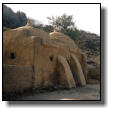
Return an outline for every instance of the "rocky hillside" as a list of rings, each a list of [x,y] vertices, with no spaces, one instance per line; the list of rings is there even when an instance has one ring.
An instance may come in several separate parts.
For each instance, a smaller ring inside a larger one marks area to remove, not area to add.
[[[89,33],[85,31],[80,31],[80,34],[76,41],[75,41],[79,48],[80,48],[86,53],[88,57],[93,56],[99,56],[100,54],[100,36],[97,35],[93,33]]]
[[[97,35],[93,33],[89,33],[85,31],[80,31],[80,35],[79,36],[75,42],[78,46],[78,47],[84,51],[86,53],[87,57],[87,63],[88,71],[87,78],[88,78],[87,82],[88,84],[91,80],[92,79],[96,79],[100,80],[100,36]]]
[[[22,26],[24,26],[27,22],[27,18],[25,13],[19,11],[16,13],[13,12],[13,10],[5,5],[3,5],[3,26],[9,28],[13,28],[11,29],[16,28]]]

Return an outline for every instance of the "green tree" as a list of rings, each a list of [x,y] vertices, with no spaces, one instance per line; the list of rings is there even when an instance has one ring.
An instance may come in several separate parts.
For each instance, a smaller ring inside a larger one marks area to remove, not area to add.
[[[79,30],[75,27],[76,28],[63,29],[59,30],[61,31],[58,31],[68,36],[75,41],[77,41],[77,38],[79,38],[80,34]]]
[[[52,26],[57,27],[58,30],[65,29],[67,29],[75,26],[73,20],[73,15],[67,15],[65,12],[62,16],[58,16],[54,17],[56,16],[48,17],[46,18],[50,20],[50,24],[52,24]]]
[[[45,25],[43,28],[43,30],[49,33],[54,31],[54,28],[50,25]]]

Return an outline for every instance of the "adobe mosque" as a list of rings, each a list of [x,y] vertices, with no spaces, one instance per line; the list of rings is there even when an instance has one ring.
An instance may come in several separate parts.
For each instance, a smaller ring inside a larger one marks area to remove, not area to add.
[[[58,33],[56,29],[51,34],[47,33],[43,30],[32,27],[31,23],[28,19],[28,22],[25,26],[3,32],[3,92],[21,92],[25,90],[27,90],[31,88],[48,88],[52,86],[57,86],[67,88],[74,88],[79,85],[84,85],[86,84],[87,74],[87,59],[86,54],[82,52],[82,50],[78,48],[74,41],[67,36],[59,32]]]

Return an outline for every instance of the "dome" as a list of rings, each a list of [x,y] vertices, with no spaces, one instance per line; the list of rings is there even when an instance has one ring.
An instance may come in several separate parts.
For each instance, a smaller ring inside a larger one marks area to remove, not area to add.
[[[57,32],[56,28],[53,33],[52,31],[50,34],[50,39],[52,40],[56,40],[54,41],[59,42],[69,46],[69,47],[78,48],[74,41],[69,37],[68,36],[63,34],[64,33]]]
[[[24,37],[25,36],[25,37],[29,37],[29,36],[36,36],[36,37],[44,38],[44,39],[50,39],[50,36],[49,33],[46,33],[44,30],[41,30],[41,29],[35,28],[32,25],[31,21],[29,19],[27,23],[25,26],[19,27],[20,28],[12,29],[10,32],[12,31],[13,32],[14,30],[15,36],[18,36],[20,39],[22,35]],[[20,37],[19,36],[20,36]]]

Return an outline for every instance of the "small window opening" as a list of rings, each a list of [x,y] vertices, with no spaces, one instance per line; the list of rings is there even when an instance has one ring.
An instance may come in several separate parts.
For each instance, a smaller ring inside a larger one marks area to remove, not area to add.
[[[15,54],[13,53],[11,53],[11,59],[15,59]]]
[[[50,56],[50,61],[53,61],[53,56]]]
[[[66,59],[68,63],[69,65],[69,61]]]

